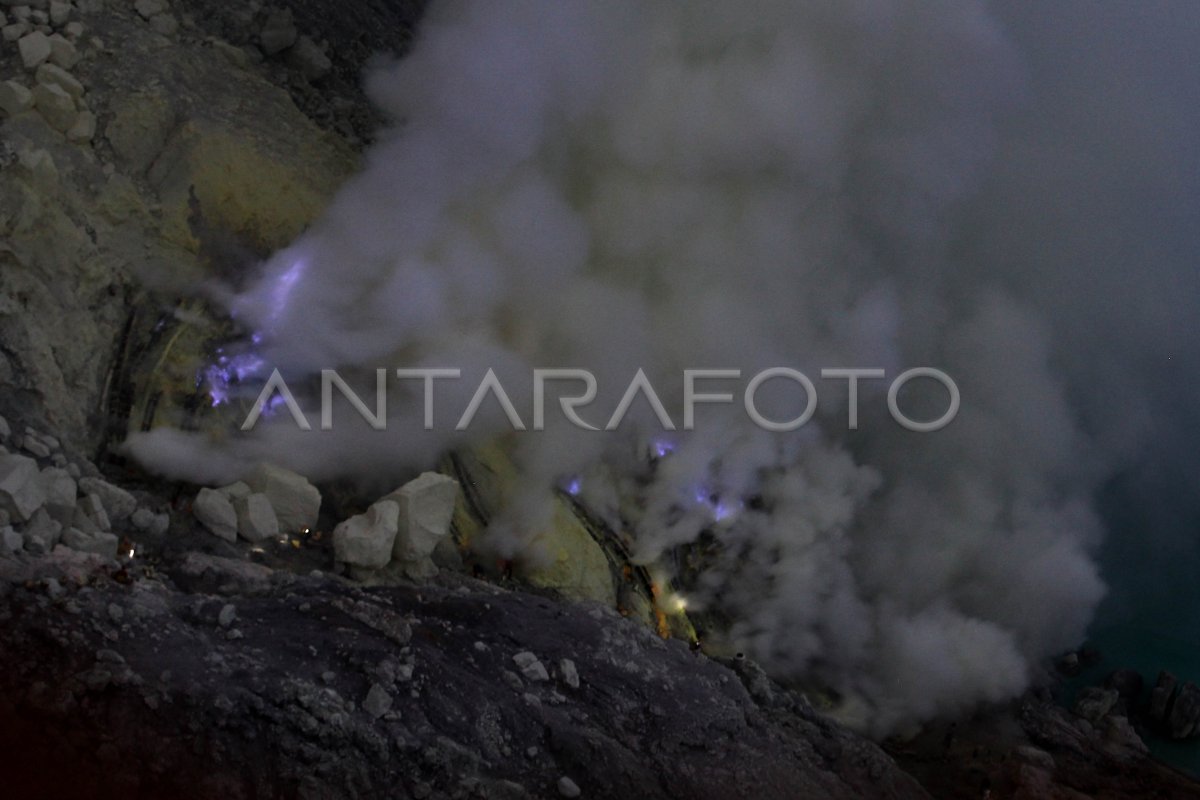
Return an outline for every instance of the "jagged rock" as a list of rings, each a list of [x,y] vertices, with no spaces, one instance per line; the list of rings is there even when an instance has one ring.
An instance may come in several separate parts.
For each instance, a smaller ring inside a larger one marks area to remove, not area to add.
[[[389,692],[383,687],[377,683],[373,683],[370,688],[362,704],[362,709],[376,719],[381,717],[389,711],[393,703],[393,699]]]
[[[75,123],[66,133],[68,140],[75,143],[80,144],[91,142],[95,137],[97,122],[95,115],[90,111],[85,110],[79,113]]]
[[[237,542],[237,514],[227,497],[217,491],[207,488],[202,488],[198,494],[193,504],[193,512],[197,519],[213,534],[230,542]]]
[[[269,538],[277,538],[280,532],[277,517],[267,496],[259,493],[255,493],[235,498],[233,502],[238,521],[238,532],[241,537],[251,542],[256,543]]]
[[[432,472],[427,472],[382,499],[395,502],[399,509],[399,530],[396,537],[392,555],[413,578],[426,577],[437,572],[430,558],[437,544],[448,534],[459,492],[458,483],[447,476]]]
[[[236,607],[232,603],[227,603],[221,608],[217,619],[218,625],[222,628],[229,628],[236,619],[237,615]]]
[[[260,42],[263,52],[269,56],[282,52],[297,42],[298,31],[294,23],[292,14],[290,10],[273,10],[268,16],[260,32]]]
[[[98,555],[111,559],[116,559],[119,543],[118,537],[114,534],[101,532],[93,534],[86,533],[74,528],[70,528],[63,534],[62,543],[66,546],[76,551]]]
[[[83,493],[96,495],[100,499],[109,518],[114,522],[120,522],[130,517],[137,508],[137,501],[130,493],[102,479],[93,477],[86,477],[79,480],[79,488]]]
[[[77,504],[77,513],[75,517],[75,524],[80,523],[79,514],[81,513],[95,525],[99,531],[110,531],[112,526],[111,519],[108,514],[103,501],[99,495],[90,492]],[[87,532],[93,532],[86,528],[82,528]]]
[[[1169,672],[1161,671],[1158,676],[1155,687],[1151,692],[1149,715],[1152,720],[1160,724],[1165,724],[1167,712],[1169,708],[1171,699],[1176,689],[1177,679]]]
[[[27,434],[22,438],[22,449],[34,457],[43,459],[48,458],[51,454],[51,448],[43,441],[35,435]],[[37,93],[35,88],[35,106],[37,102]]]
[[[48,37],[48,43],[51,51],[49,57],[50,61],[65,69],[71,69],[79,63],[80,56],[75,45],[62,35],[57,33]]]
[[[49,125],[64,134],[73,127],[77,120],[78,114],[74,100],[69,93],[59,86],[55,85],[39,84],[33,90],[34,105]]]
[[[27,545],[37,539],[49,552],[58,543],[62,535],[64,525],[50,516],[44,508],[38,510],[26,526],[22,535]]]
[[[1173,739],[1183,739],[1200,733],[1200,687],[1188,680],[1179,689],[1172,703],[1166,720],[1168,733]]]
[[[33,459],[15,454],[0,455],[0,507],[10,512],[13,518],[20,522],[26,522],[41,507],[45,499],[39,479],[38,464]]]
[[[162,0],[136,0],[134,7],[137,13],[145,20],[149,20],[153,17],[166,11],[167,7],[166,3]]]
[[[307,36],[300,36],[287,55],[288,64],[310,82],[314,82],[319,80],[329,73],[332,68],[332,61],[313,40]]]
[[[41,484],[42,492],[45,498],[44,507],[52,518],[63,524],[69,524],[74,515],[77,496],[77,483],[64,468],[51,467],[41,471],[38,479]]]
[[[0,108],[9,116],[15,116],[34,107],[32,93],[25,87],[15,81],[10,80],[0,83]],[[8,438],[6,433],[4,438]]]
[[[1120,697],[1117,691],[1098,687],[1087,687],[1080,691],[1073,706],[1074,713],[1085,719],[1093,725],[1097,725],[1115,706]]]
[[[244,479],[253,491],[266,495],[276,515],[281,532],[291,533],[314,527],[317,523],[321,502],[321,493],[302,476],[288,470],[268,464],[260,464]]]
[[[44,63],[36,69],[35,78],[38,84],[57,85],[77,100],[85,93],[84,85],[63,68],[51,63]]]
[[[68,39],[75,41],[83,35],[85,29],[83,23],[76,21],[68,23],[63,30]]]
[[[399,507],[395,502],[384,500],[375,504],[364,514],[353,517],[339,524],[334,530],[333,539],[335,559],[340,562],[362,567],[375,569],[385,567],[391,559],[398,528]]]
[[[559,663],[559,671],[563,681],[571,688],[576,689],[580,688],[580,680],[576,666],[571,659],[562,659]]]
[[[67,23],[73,10],[71,3],[63,0],[51,0],[49,7],[49,19],[51,24],[56,27],[61,27]]]
[[[24,67],[31,72],[51,57],[52,49],[48,36],[38,31],[23,36],[18,43],[19,51]]]
[[[198,590],[229,594],[256,594],[270,590],[273,571],[268,567],[243,560],[225,558],[197,553],[187,553],[173,576],[179,581]]]

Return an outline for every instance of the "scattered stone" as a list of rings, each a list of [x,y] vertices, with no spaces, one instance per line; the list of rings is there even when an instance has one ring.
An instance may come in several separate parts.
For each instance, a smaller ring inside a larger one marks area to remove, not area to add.
[[[223,494],[208,488],[202,488],[198,494],[193,504],[193,512],[197,519],[213,534],[230,542],[237,542],[237,514],[229,500]]]
[[[33,88],[34,104],[38,111],[50,126],[62,133],[66,133],[75,124],[78,115],[74,99],[63,89],[56,85],[39,84]],[[33,451],[29,445],[31,438],[26,436],[26,449]],[[46,455],[50,454],[47,448]]]
[[[0,439],[8,439],[11,435],[11,429],[6,419],[0,416]]]
[[[573,661],[569,659],[562,659],[559,663],[559,669],[563,682],[573,689],[579,689],[581,684],[577,669]]]
[[[77,21],[73,21],[68,23],[64,28],[64,34],[70,39],[74,41],[83,35],[85,29],[82,23]]]
[[[143,19],[148,20],[157,15],[167,11],[167,6],[164,0],[136,0],[134,7],[136,11]]]
[[[265,494],[274,510],[282,532],[292,533],[311,528],[316,525],[321,504],[321,493],[302,476],[288,470],[268,464],[260,464],[245,480],[254,492]]]
[[[9,116],[15,116],[33,107],[33,97],[31,91],[15,81],[10,80],[0,83],[0,108]]]
[[[321,48],[310,38],[302,34],[288,53],[288,64],[310,82],[315,82],[326,76],[332,70],[332,62]]]
[[[90,142],[94,139],[97,126],[97,121],[95,115],[90,111],[82,111],[78,116],[76,122],[67,132],[67,138],[72,142],[78,144],[82,144]]]
[[[49,58],[51,62],[65,69],[71,69],[79,63],[80,56],[75,45],[62,35],[57,33],[48,37],[48,43],[51,50]]]
[[[82,511],[88,519],[95,523],[100,531],[108,531],[112,529],[111,520],[100,497],[95,494],[88,494],[79,502],[77,509]]]
[[[52,50],[50,42],[47,36],[39,31],[35,31],[24,36],[18,42],[19,51],[24,67],[28,70],[32,71],[51,57]]]
[[[48,445],[35,436],[27,435],[23,438],[22,449],[34,456],[38,458],[47,458],[51,455],[51,450]],[[33,93],[35,106],[42,110],[39,104],[38,93],[38,87],[35,87]],[[69,113],[74,114],[74,104],[72,100]],[[43,111],[43,116],[47,116],[47,120],[50,121],[50,117]]]
[[[12,10],[12,13],[15,20],[28,23],[31,20],[32,8],[27,4],[16,5]]]
[[[0,455],[0,507],[11,513],[13,519],[19,522],[27,522],[42,505],[44,501],[37,463],[33,459],[15,454]]]
[[[241,537],[251,542],[256,543],[271,538],[278,538],[280,534],[278,520],[268,498],[264,494],[255,493],[234,499],[233,504],[238,520],[238,532]]]
[[[137,530],[157,537],[166,533],[169,527],[169,514],[156,514],[149,509],[139,508],[131,517],[131,522]]]
[[[117,535],[102,532],[94,534],[87,534],[75,528],[70,528],[63,534],[62,543],[70,548],[81,552],[99,555],[109,559],[116,559],[119,542]]]
[[[389,711],[393,703],[393,699],[389,692],[383,687],[377,683],[373,683],[367,695],[362,704],[363,710],[376,719],[380,718]]]
[[[78,99],[85,93],[85,89],[81,82],[64,69],[54,64],[44,63],[36,70],[35,79],[39,84],[52,85],[58,85],[74,98]]]
[[[110,519],[115,522],[120,522],[130,517],[137,508],[137,501],[130,493],[102,479],[94,477],[86,477],[79,481],[79,488],[83,493],[97,495]]]
[[[293,20],[292,12],[288,9],[272,11],[268,16],[260,32],[260,42],[263,52],[269,56],[282,52],[297,42],[298,32]]]
[[[56,27],[61,27],[67,23],[73,9],[71,3],[63,0],[51,0],[49,6],[49,19],[51,24]]]
[[[335,559],[340,562],[368,568],[381,568],[387,565],[391,559],[398,528],[399,508],[395,502],[385,500],[374,504],[367,512],[344,521],[335,528],[333,535]]]
[[[44,507],[51,517],[64,525],[70,523],[74,516],[76,506],[77,488],[76,482],[65,469],[54,467],[42,470],[38,478],[44,498]]]
[[[17,22],[4,26],[0,31],[5,42],[13,42],[18,41],[27,34],[29,33],[29,25],[24,22]]]
[[[525,651],[513,655],[513,660],[517,665],[525,678],[532,681],[543,682],[549,680],[549,675],[545,667],[533,652]]]
[[[0,531],[0,549],[7,553],[13,553],[21,551],[24,546],[24,538],[10,526],[4,526]]]
[[[232,604],[225,604],[221,609],[218,615],[218,625],[222,628],[229,628],[237,618],[236,607]]]
[[[438,543],[448,533],[459,491],[457,481],[438,473],[426,472],[382,499],[396,502],[400,511],[398,532],[393,550],[393,557],[404,566],[406,572],[413,578],[429,577],[437,571],[430,557]]]
[[[48,550],[53,548],[60,540],[64,525],[50,516],[44,507],[36,512],[23,531],[23,537],[27,543],[35,539],[43,543]]]
[[[559,794],[563,797],[568,798],[577,798],[581,796],[581,789],[572,779],[566,776],[562,776],[559,780],[557,786]]]

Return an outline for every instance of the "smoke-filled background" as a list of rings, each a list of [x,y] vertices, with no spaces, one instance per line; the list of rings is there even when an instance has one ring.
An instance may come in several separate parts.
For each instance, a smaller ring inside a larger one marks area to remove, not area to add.
[[[231,314],[258,333],[254,356],[293,379],[336,368],[371,402],[376,368],[456,367],[465,379],[437,384],[436,430],[424,431],[421,385],[391,383],[386,434],[345,413],[331,432],[299,432],[286,412],[222,443],[163,430],[130,441],[142,462],[171,475],[218,482],[265,457],[316,478],[351,477],[384,487],[453,447],[481,440],[509,427],[491,401],[468,433],[452,430],[486,369],[493,367],[530,425],[531,368],[575,367],[596,373],[600,394],[581,415],[602,427],[638,368],[644,368],[680,426],[683,369],[796,367],[816,379],[822,368],[935,366],[955,377],[964,399],[956,422],[933,435],[907,432],[886,416],[886,381],[863,382],[859,431],[847,431],[845,382],[818,380],[818,417],[795,434],[756,430],[736,405],[704,409],[694,433],[662,435],[647,405],[638,405],[618,435],[573,430],[550,402],[547,430],[518,437],[524,490],[488,534],[497,553],[520,556],[558,486],[636,537],[638,559],[650,562],[709,531],[724,545],[687,601],[718,606],[735,620],[731,636],[779,678],[816,679],[844,695],[843,717],[874,734],[1017,694],[1037,675],[1044,658],[1079,643],[1106,590],[1099,565],[1104,528],[1120,513],[1121,560],[1171,586],[1164,563],[1196,559],[1189,506],[1176,500],[1193,474],[1197,352],[1191,319],[1196,295],[1197,91],[1194,56],[1200,6],[1178,3],[833,1],[801,3],[434,2],[413,54],[368,76],[372,97],[397,120],[317,226],[267,263],[250,289],[225,292]],[[768,417],[792,417],[804,401],[790,386],[768,385],[759,400]],[[902,395],[906,406],[936,418],[946,401],[938,389]],[[1114,576],[1127,612],[1146,596],[1129,574]],[[703,386],[740,394],[745,381]]]

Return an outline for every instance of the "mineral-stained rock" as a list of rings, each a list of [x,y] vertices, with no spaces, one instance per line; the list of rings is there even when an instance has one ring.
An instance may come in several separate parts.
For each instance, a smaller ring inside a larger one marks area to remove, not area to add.
[[[66,133],[68,140],[78,144],[82,144],[90,142],[95,138],[97,122],[95,115],[90,111],[84,110],[79,113],[75,123]]]
[[[198,494],[193,504],[193,512],[197,519],[214,535],[231,542],[235,542],[237,538],[238,521],[236,513],[231,503],[223,494],[208,488],[202,488]]]
[[[279,524],[274,510],[266,494],[254,493],[233,499],[233,504],[238,520],[238,532],[241,537],[254,543],[279,536]]]
[[[395,502],[384,500],[373,505],[367,512],[344,521],[335,528],[333,536],[335,559],[340,562],[367,568],[381,568],[387,565],[391,559],[398,526],[399,508]]]
[[[314,527],[317,523],[321,502],[320,492],[301,475],[270,464],[260,464],[244,479],[254,492],[266,495],[277,517],[281,532],[291,533]]]
[[[448,534],[459,491],[458,483],[447,476],[432,472],[427,472],[382,499],[395,502],[399,509],[399,531],[395,540],[393,556],[415,578],[435,573],[430,557],[440,540]]]
[[[332,68],[332,62],[320,47],[308,36],[300,36],[287,55],[288,64],[303,76],[307,81],[317,81],[329,73]]]

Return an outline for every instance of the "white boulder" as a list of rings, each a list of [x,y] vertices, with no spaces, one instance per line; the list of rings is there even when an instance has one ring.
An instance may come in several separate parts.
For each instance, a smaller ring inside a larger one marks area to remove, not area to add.
[[[114,522],[120,522],[131,516],[137,508],[137,501],[130,493],[102,479],[94,477],[80,478],[79,487],[83,493],[97,496],[101,502],[109,518]]]
[[[407,572],[414,577],[426,576],[436,571],[430,558],[439,541],[448,534],[459,490],[457,482],[447,476],[427,471],[382,499],[395,502],[399,508],[399,526],[392,556],[404,565]]]
[[[0,507],[8,511],[15,521],[26,522],[42,505],[44,501],[37,463],[33,459],[16,454],[0,454]]]
[[[233,504],[237,516],[239,536],[249,541],[256,543],[271,538],[276,538],[280,535],[278,519],[266,494],[254,493],[234,499]]]
[[[74,515],[77,495],[77,483],[64,468],[51,467],[41,471],[38,479],[44,496],[44,507],[51,517],[64,525],[69,524]]]
[[[213,534],[230,542],[236,542],[238,521],[236,512],[229,500],[226,496],[215,490],[203,487],[198,494],[193,504],[193,512],[197,519]]]
[[[260,464],[244,480],[254,492],[266,495],[276,514],[281,532],[291,533],[314,527],[317,523],[321,502],[321,493],[302,476],[288,470],[268,464]]]
[[[52,51],[49,39],[45,34],[38,31],[23,36],[18,42],[18,47],[22,62],[26,69],[32,71],[50,58]]]
[[[367,568],[381,568],[387,565],[391,559],[398,528],[399,507],[395,502],[384,500],[373,505],[367,512],[344,521],[335,528],[333,535],[335,559],[340,562]]]

